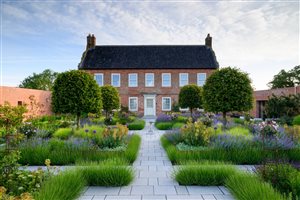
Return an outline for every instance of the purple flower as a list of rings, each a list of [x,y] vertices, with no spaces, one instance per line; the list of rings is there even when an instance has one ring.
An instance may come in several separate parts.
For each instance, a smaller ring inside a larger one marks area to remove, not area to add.
[[[96,130],[93,130],[94,135],[96,132]]]
[[[88,133],[90,131],[87,129],[85,129],[85,132]]]
[[[172,121],[172,117],[169,115],[165,114],[161,114],[157,117],[156,121],[159,122],[168,122]]]

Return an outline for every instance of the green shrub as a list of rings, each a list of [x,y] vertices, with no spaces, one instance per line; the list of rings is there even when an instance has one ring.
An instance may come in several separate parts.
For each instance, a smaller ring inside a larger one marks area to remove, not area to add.
[[[289,165],[285,164],[269,164],[261,166],[257,169],[258,173],[263,180],[269,183],[276,189],[282,193],[288,195],[291,193],[296,200],[296,196],[300,194],[300,186],[297,186],[297,181],[299,184],[300,178],[300,173],[296,169]]]
[[[53,135],[53,137],[55,137],[61,139],[68,139],[72,134],[72,129],[70,128],[61,128],[56,131],[55,132]]]
[[[209,139],[213,132],[214,131],[210,128],[208,128],[202,123],[204,122],[198,121],[193,123],[190,121],[189,121],[186,126],[184,126],[181,130],[182,137],[184,142],[185,143],[189,145],[196,146],[205,146],[209,143]]]
[[[175,176],[176,182],[177,180],[180,185],[197,185],[206,186],[223,185],[225,184],[225,180],[231,175],[235,173],[236,169],[233,166],[221,164],[214,165],[208,164],[202,164],[202,163],[199,165],[189,165],[180,167],[178,171],[176,173],[175,171]]]
[[[187,123],[188,119],[189,118],[184,116],[178,115],[180,116],[176,116],[178,117],[174,120],[177,122],[183,123]]]
[[[252,135],[251,134],[248,128],[243,127],[239,126],[235,126],[237,127],[234,127],[230,129],[227,131],[225,131],[233,135],[237,136],[241,135],[246,136]]]
[[[171,122],[155,122],[155,127],[160,130],[168,130],[172,129],[173,123]]]
[[[245,120],[240,118],[233,118],[233,122],[236,124],[244,125]]]
[[[105,128],[100,126],[94,125],[90,126],[84,126],[84,127],[74,131],[74,136],[84,138],[92,138],[96,136],[94,135],[98,135],[101,138],[103,132]]]
[[[295,116],[293,120],[293,125],[300,125],[300,115],[296,116]]]
[[[185,125],[185,123],[177,122],[173,124],[172,129],[179,129]]]
[[[129,167],[123,166],[119,166],[104,165],[100,166],[94,166],[80,167],[79,170],[83,175],[89,186],[124,186],[129,184],[134,179],[134,175],[133,170]]]
[[[275,200],[283,200],[284,198],[283,196],[273,189],[271,185],[267,183],[262,182],[257,176],[251,174],[241,173],[236,173],[228,178],[225,183],[226,186],[230,191],[236,199],[243,200]]]
[[[131,130],[140,130],[144,129],[145,125],[145,121],[140,119],[134,121],[133,122],[128,124],[128,129]]]
[[[61,200],[74,199],[78,198],[86,185],[87,181],[85,179],[83,175],[76,170],[71,170],[62,172],[58,175],[54,176],[43,184],[39,192],[35,195],[34,199],[37,200]]]
[[[127,147],[127,150],[125,151],[125,155],[124,155],[126,159],[127,160],[131,163],[133,163],[136,159],[138,155],[139,147],[140,149],[141,137],[138,135],[132,135]]]

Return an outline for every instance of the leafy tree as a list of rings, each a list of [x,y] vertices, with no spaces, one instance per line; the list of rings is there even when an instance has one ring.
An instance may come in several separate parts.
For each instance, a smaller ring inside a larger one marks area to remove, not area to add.
[[[58,73],[53,71],[49,69],[45,69],[42,73],[37,74],[35,73],[34,72],[32,76],[29,76],[23,80],[19,86],[21,88],[37,89],[42,90],[52,90],[54,82],[57,77]]]
[[[192,84],[188,85],[187,85],[181,88],[179,95],[179,106],[183,108],[189,108],[190,112],[192,117],[193,111],[195,108],[202,108],[202,102],[203,104],[202,97],[202,88],[196,85]]]
[[[4,102],[4,104],[2,105],[0,105],[0,127],[5,129],[7,135],[12,133],[14,129],[18,128],[22,123],[24,116],[24,115],[27,111],[26,107],[24,106],[11,106],[9,102]]]
[[[293,87],[300,84],[300,65],[299,65],[297,66],[296,66],[292,69],[288,71],[282,70],[276,75],[274,76],[272,81],[268,84],[270,88],[274,89],[276,88]]]
[[[76,70],[72,70],[62,73],[60,73],[54,83],[52,97],[52,109],[54,113],[73,114],[77,116],[77,129],[79,126],[80,118],[83,114],[90,113],[100,113],[102,107],[101,92],[100,88],[96,82],[91,75],[83,71]]]
[[[203,88],[203,92],[204,104],[205,109],[212,112],[222,112],[225,125],[226,123],[226,114],[229,112],[236,111],[240,112],[244,111],[248,111],[252,108],[253,104],[253,91],[251,85],[251,81],[246,73],[242,72],[238,69],[229,67],[215,71],[211,76],[209,76]]]
[[[265,106],[265,113],[268,118],[279,118],[284,119],[284,123],[286,123],[291,124],[292,120],[293,117],[299,114],[300,114],[300,94],[294,95],[285,95],[277,96],[273,94],[268,100]]]
[[[109,85],[105,85],[101,87],[101,91],[103,104],[103,110],[104,110],[106,114],[106,118],[107,120],[113,109],[118,109],[120,106],[120,101],[119,94],[118,90],[114,87]]]

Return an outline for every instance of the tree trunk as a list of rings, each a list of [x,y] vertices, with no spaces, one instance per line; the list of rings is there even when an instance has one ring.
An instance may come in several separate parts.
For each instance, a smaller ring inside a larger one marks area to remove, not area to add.
[[[227,123],[226,113],[227,112],[223,112],[223,124],[225,128]]]
[[[79,129],[80,125],[80,114],[78,112],[77,117],[76,121],[77,119],[76,126],[77,124],[77,129]]]
[[[193,116],[193,110],[194,109],[190,108],[191,117],[193,122],[195,122],[195,120]]]

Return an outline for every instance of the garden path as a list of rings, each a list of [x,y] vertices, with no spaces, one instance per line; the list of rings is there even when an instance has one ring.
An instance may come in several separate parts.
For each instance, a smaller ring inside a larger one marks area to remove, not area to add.
[[[164,131],[160,131],[150,126],[151,119],[146,119],[146,126],[144,130],[137,132],[142,138],[141,146],[138,158],[133,165],[136,173],[136,177],[134,181],[131,185],[123,187],[87,187],[85,191],[79,199],[82,200],[116,200],[120,199],[125,200],[125,199],[132,200],[147,200],[151,199],[156,200],[176,200],[180,199],[185,200],[226,200],[233,199],[233,197],[225,187],[221,186],[181,186],[175,181],[171,177],[174,167],[173,167],[160,143],[160,138]]]

